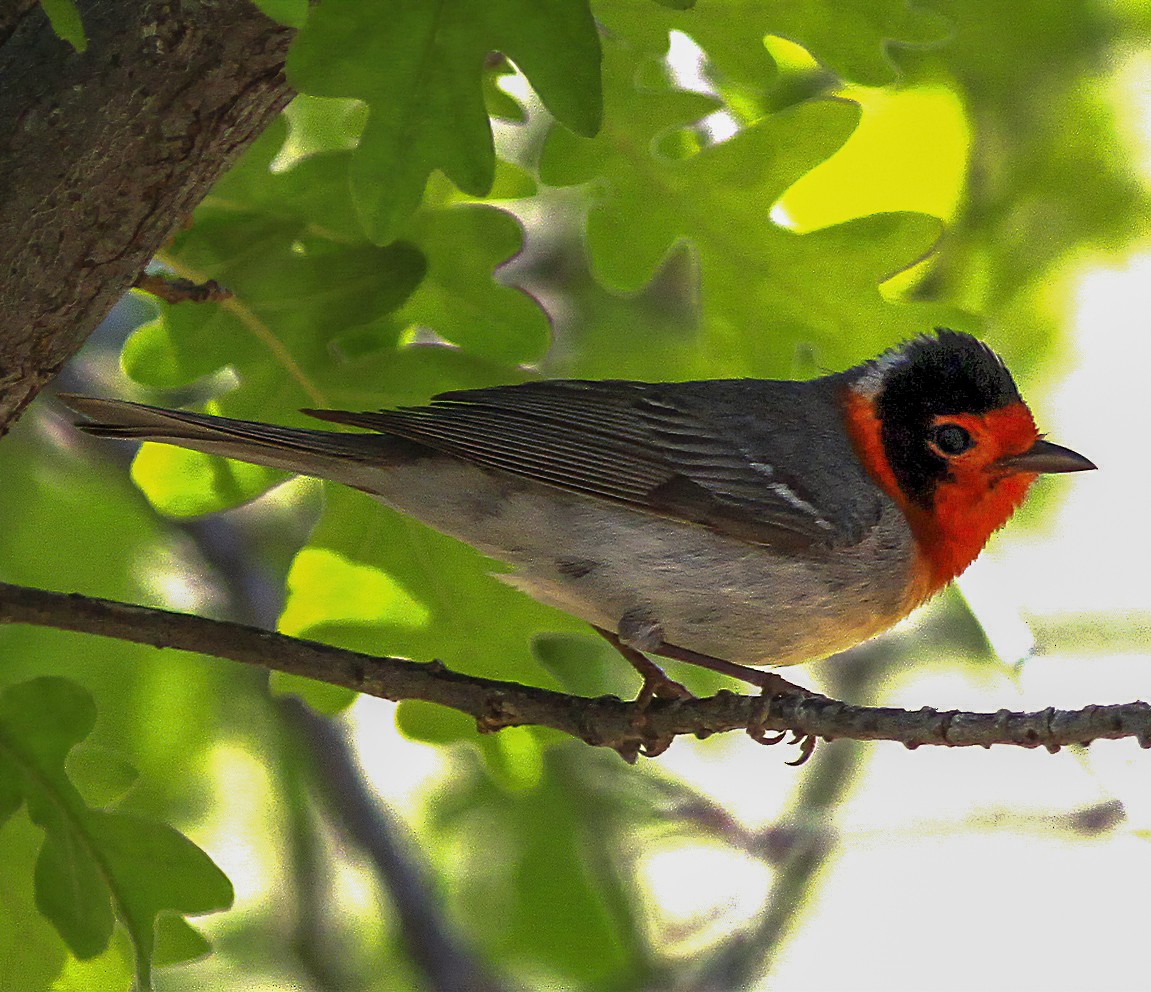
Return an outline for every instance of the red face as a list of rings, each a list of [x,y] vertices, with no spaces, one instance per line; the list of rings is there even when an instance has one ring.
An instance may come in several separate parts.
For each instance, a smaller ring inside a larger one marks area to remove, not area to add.
[[[923,335],[861,368],[845,389],[845,424],[860,458],[874,480],[900,507],[915,538],[917,561],[910,580],[909,600],[923,599],[962,572],[980,552],[993,532],[1009,520],[1039,473],[1080,471],[1094,467],[1088,459],[1040,437],[1032,417],[1002,359],[971,335],[939,328],[934,336]]]
[[[930,562],[933,586],[937,588],[961,573],[979,553],[993,532],[1007,522],[1024,498],[1037,473],[1013,469],[1005,460],[1030,450],[1039,437],[1032,415],[1024,403],[1019,402],[984,414],[960,414],[939,416],[934,419],[935,427],[953,423],[966,431],[971,440],[970,447],[955,453],[948,453],[927,442],[947,462],[947,475],[937,484],[932,511],[908,512]]]
[[[1027,474],[1033,478],[1035,473],[1019,473],[1003,461],[1029,451],[1040,437],[1031,413],[1025,404],[1020,402],[982,414],[937,415],[931,425],[937,430],[948,425],[958,425],[969,437],[968,446],[962,451],[948,452],[929,439],[928,446],[947,462],[948,476],[940,485],[957,486],[973,497],[982,489],[1012,475]]]
[[[946,463],[946,473],[936,485],[929,509],[910,500],[898,484],[883,449],[880,424],[870,397],[849,390],[846,395],[845,410],[848,427],[861,457],[876,481],[903,510],[920,546],[920,558],[908,597],[911,602],[923,601],[962,572],[982,550],[992,533],[1006,522],[1021,503],[1037,474],[1011,468],[1004,460],[1028,451],[1039,437],[1033,417],[1022,401],[982,414],[953,414],[934,417],[928,433],[927,446]],[[959,430],[943,430],[951,425]]]

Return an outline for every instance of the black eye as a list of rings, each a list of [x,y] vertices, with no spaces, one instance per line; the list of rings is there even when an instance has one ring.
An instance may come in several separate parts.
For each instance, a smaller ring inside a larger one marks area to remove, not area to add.
[[[935,426],[929,433],[929,441],[940,453],[946,456],[956,455],[968,450],[974,445],[974,440],[969,432],[964,428],[956,424],[946,423]]]

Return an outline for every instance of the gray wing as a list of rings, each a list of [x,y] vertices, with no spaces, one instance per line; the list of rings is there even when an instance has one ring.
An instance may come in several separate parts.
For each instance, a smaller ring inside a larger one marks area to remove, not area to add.
[[[790,390],[811,384],[740,380],[669,384],[616,381],[550,380],[519,385],[443,393],[428,406],[370,413],[314,410],[304,411],[322,419],[370,429],[413,441],[482,466],[575,492],[620,502],[651,513],[697,523],[754,543],[793,547],[853,544],[863,536],[857,518],[878,518],[878,503],[845,519],[837,506],[825,508],[796,480],[805,466],[792,464],[789,472],[772,462],[763,448],[776,428],[792,428],[795,424],[774,424],[759,411],[742,409],[749,403],[763,407],[763,390],[783,392],[777,404],[784,412],[797,406]],[[846,464],[855,464],[849,450]]]

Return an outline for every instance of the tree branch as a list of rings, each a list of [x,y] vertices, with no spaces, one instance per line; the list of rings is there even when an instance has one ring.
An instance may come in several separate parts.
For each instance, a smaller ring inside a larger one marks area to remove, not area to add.
[[[133,283],[133,287],[144,291],[170,304],[189,302],[196,303],[227,300],[233,297],[233,293],[214,280],[198,283],[192,280],[165,276],[157,273],[140,273]]]
[[[19,0],[0,15],[0,216],[0,313],[21,315],[0,337],[0,435],[77,349],[137,277],[173,230],[183,223],[214,182],[293,95],[281,71],[294,32],[272,22],[249,3],[207,3],[196,0],[80,0],[79,7],[90,45],[83,55],[55,36],[39,5]]]
[[[704,736],[733,730],[788,731],[823,739],[891,740],[912,748],[923,745],[988,747],[999,744],[1056,750],[1063,746],[1103,739],[1136,738],[1142,748],[1151,748],[1151,705],[1141,701],[1115,705],[1092,705],[1079,710],[980,713],[853,706],[818,695],[744,696],[723,690],[707,700],[654,700],[645,711],[615,697],[587,698],[449,671],[440,662],[419,662],[363,654],[248,626],[100,599],[0,583],[0,623],[24,623],[115,638],[131,642],[195,652],[312,678],[391,700],[417,699],[441,704],[473,716],[481,733],[519,725],[548,726],[593,745],[611,747],[631,760],[642,749],[655,751],[678,735]]]
[[[279,765],[279,775],[288,798],[284,806],[296,895],[296,914],[290,944],[315,989],[336,992],[364,985],[367,961],[331,939],[331,929],[342,910],[339,900],[332,900],[331,883],[316,814],[363,852],[374,867],[382,892],[381,919],[394,918],[412,964],[421,971],[426,992],[512,992],[454,925],[438,897],[435,882],[418,846],[406,836],[404,824],[370,789],[350,745],[346,721],[319,714],[298,698],[290,696],[271,700],[285,736],[278,746],[269,747],[268,759]],[[273,623],[283,606],[283,588],[261,572],[246,529],[224,515],[208,515],[179,523],[208,563],[216,587],[226,596],[228,614],[250,624]],[[110,457],[110,446],[103,446],[104,457]]]

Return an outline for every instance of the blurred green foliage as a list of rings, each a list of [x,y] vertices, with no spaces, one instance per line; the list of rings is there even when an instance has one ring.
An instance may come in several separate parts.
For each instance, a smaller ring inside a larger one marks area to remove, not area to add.
[[[169,826],[130,813],[88,807],[65,770],[65,759],[93,728],[97,714],[91,696],[72,680],[43,676],[7,687],[0,695],[0,826],[24,804],[29,817],[46,835],[34,870],[36,904],[78,958],[92,958],[107,948],[116,918],[125,927],[134,946],[139,987],[149,985],[156,937],[154,929],[159,912],[201,913],[227,907],[233,902],[231,884],[206,855]],[[201,939],[191,936],[181,941],[187,952],[169,956],[166,964],[200,956],[208,947]]]
[[[1057,300],[1071,259],[1123,246],[1144,233],[1148,192],[1131,173],[1108,86],[1118,61],[1148,26],[1141,9],[1076,0],[1007,6],[974,0],[854,2],[755,0],[536,2],[489,0],[452,4],[258,0],[265,13],[300,29],[287,69],[301,95],[210,193],[158,261],[181,277],[218,280],[235,294],[223,303],[159,305],[126,339],[119,360],[141,399],[199,403],[220,414],[302,425],[301,406],[373,408],[423,401],[439,391],[552,375],[652,377],[812,375],[849,365],[937,323],[983,331],[1025,381],[1059,345]],[[241,795],[227,784],[228,755],[249,754],[262,766],[260,842],[281,849],[265,868],[280,896],[227,915],[214,929],[219,954],[165,974],[164,989],[325,985],[306,927],[330,832],[301,779],[302,745],[283,729],[266,677],[236,666],[58,632],[0,628],[0,680],[14,723],[0,725],[0,990],[127,988],[134,944],[148,962],[156,910],[202,911],[227,902],[221,880],[156,819],[195,834]],[[196,521],[265,494],[283,474],[147,445],[127,473],[41,408],[0,446],[0,579],[160,605],[193,573],[198,609],[264,618],[239,589],[268,585],[285,631],[366,651],[442,660],[461,671],[593,693],[629,691],[607,648],[578,624],[500,584],[497,564],[354,493],[331,488],[316,515],[315,490],[294,490],[231,525],[241,562],[208,553]],[[467,939],[516,982],[538,987],[650,988],[666,965],[643,931],[644,896],[610,850],[660,822],[661,779],[528,730],[481,739],[460,715],[413,703],[399,707],[398,728],[453,755],[452,775],[418,828],[437,891]],[[61,882],[35,860],[67,834],[62,809],[97,861],[103,851],[139,857],[160,834],[194,878],[190,895],[134,863],[110,860],[125,910],[110,943],[109,899],[81,858],[71,863],[90,903],[69,905],[48,896]],[[375,904],[342,910],[372,941],[325,930],[341,948],[340,988],[420,988],[397,923]],[[9,770],[30,743],[29,725],[42,735],[55,807]],[[695,41],[708,93],[690,91],[667,66],[672,31]],[[180,961],[204,950],[189,927],[161,916],[156,963]],[[348,694],[277,679],[328,712],[347,705]],[[82,39],[71,3],[44,4],[63,35]],[[97,343],[76,361],[77,378],[108,375]],[[87,715],[60,723],[64,696]],[[134,825],[129,838],[107,836],[109,823]]]

